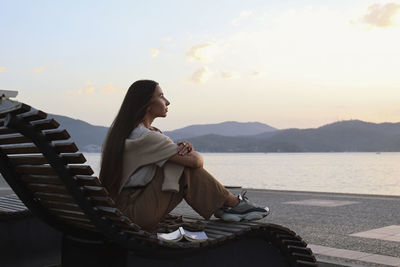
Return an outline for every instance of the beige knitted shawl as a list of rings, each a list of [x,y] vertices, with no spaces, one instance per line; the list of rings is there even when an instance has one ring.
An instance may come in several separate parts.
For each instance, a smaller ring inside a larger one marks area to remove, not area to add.
[[[126,183],[131,175],[139,168],[145,165],[155,163],[169,158],[177,153],[179,147],[170,138],[163,134],[155,131],[150,131],[135,139],[126,139],[124,149],[123,164],[122,181],[120,191]],[[162,187],[162,191],[170,191],[179,192],[179,180],[183,172],[184,166],[169,162],[167,162],[163,165],[164,179]]]

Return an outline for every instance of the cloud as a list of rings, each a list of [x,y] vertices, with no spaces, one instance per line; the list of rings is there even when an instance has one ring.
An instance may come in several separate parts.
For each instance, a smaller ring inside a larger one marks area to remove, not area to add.
[[[237,17],[231,21],[232,25],[236,26],[239,25],[239,22],[242,21],[242,20],[247,18],[253,14],[253,12],[251,11],[242,11],[239,15],[238,17]]]
[[[93,83],[89,82],[85,82],[85,87],[81,89],[85,95],[91,95],[95,93],[93,92],[95,92]]]
[[[66,94],[70,96],[74,94],[81,96],[84,95],[93,95],[95,92],[94,86],[92,82],[85,82],[84,85],[84,87],[76,90],[75,91],[71,90],[67,90],[66,93]]]
[[[209,67],[204,66],[194,72],[190,78],[191,81],[197,83],[204,83],[206,82],[212,77],[213,73],[207,68]]]
[[[239,73],[235,71],[221,71],[221,74],[222,78],[227,79],[236,79],[240,77]]]
[[[150,54],[151,58],[155,58],[158,57],[159,53],[160,53],[160,49],[156,48],[151,48],[150,50]]]
[[[379,4],[375,4],[371,5],[367,8],[367,12],[361,17],[361,21],[372,26],[382,28],[394,26],[397,24],[400,25],[400,3],[391,2],[383,5]]]
[[[104,86],[102,90],[95,90],[94,86],[92,82],[85,82],[83,87],[79,89],[75,90],[67,90],[66,93],[68,96],[75,95],[81,96],[86,95],[103,94],[101,95],[120,94],[125,94],[127,90],[119,89],[115,88],[113,84],[111,83],[108,84]]]
[[[0,73],[5,72],[6,71],[6,67],[2,66],[0,66]]]
[[[206,43],[204,44],[196,45],[191,48],[186,52],[186,56],[192,61],[211,62],[213,61],[213,56],[215,52],[216,48],[214,44],[210,43]]]
[[[113,94],[118,92],[120,90],[118,90],[114,87],[112,83],[107,84],[101,91],[101,94]]]
[[[39,66],[41,67],[33,68],[32,72],[35,73],[39,73],[43,71],[45,67],[43,66]]]

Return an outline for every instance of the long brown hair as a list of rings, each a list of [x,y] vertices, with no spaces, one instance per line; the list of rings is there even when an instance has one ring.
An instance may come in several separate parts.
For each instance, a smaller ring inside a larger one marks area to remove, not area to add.
[[[125,144],[125,139],[129,137],[130,133],[141,123],[146,113],[146,111],[156,87],[158,83],[151,80],[140,80],[133,83],[129,88],[126,94],[120,109],[109,130],[103,146],[101,161],[101,168],[99,178],[112,196],[116,196],[121,186],[124,144]]]

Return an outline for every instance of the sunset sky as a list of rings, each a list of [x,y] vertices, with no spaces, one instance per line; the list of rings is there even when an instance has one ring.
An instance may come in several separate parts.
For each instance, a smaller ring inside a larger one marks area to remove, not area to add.
[[[340,120],[357,119],[374,122],[400,122],[400,1],[301,1],[182,1],[12,1],[0,0],[0,89],[19,90],[18,99],[44,111],[80,119],[96,125],[109,126],[117,112],[127,89],[137,79],[153,79],[159,82],[171,104],[167,119],[159,119],[154,124],[165,131],[193,124],[214,123],[231,120],[244,122],[257,121],[279,128],[311,128]]]

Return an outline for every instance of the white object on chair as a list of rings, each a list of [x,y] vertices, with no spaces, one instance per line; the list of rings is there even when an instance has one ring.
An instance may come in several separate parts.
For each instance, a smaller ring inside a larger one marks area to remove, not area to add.
[[[10,90],[0,90],[0,97],[3,98],[13,98],[17,96],[18,95],[18,91]]]

